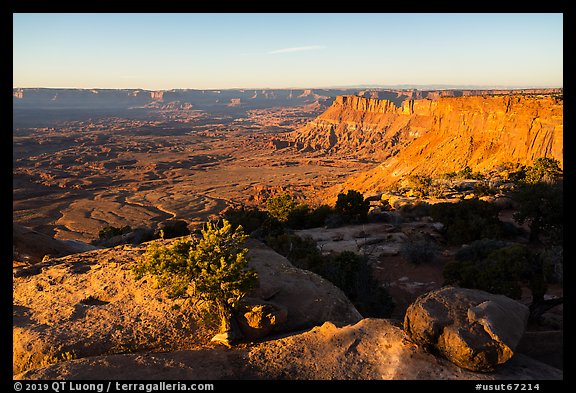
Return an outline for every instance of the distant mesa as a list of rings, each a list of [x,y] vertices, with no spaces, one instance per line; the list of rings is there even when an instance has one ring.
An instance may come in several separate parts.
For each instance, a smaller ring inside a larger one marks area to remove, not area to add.
[[[151,91],[150,94],[151,99],[154,100],[163,100],[164,94],[164,92],[162,91]]]
[[[145,106],[158,101],[166,103],[177,101],[190,104],[199,109],[218,107],[224,108],[237,106],[240,102],[248,105],[252,108],[265,108],[279,106],[307,105],[320,102],[330,104],[334,97],[356,95],[362,97],[390,101],[400,107],[405,100],[424,99],[434,99],[451,96],[455,97],[482,94],[510,94],[512,90],[456,90],[372,89],[339,88],[329,89],[236,89],[214,90],[178,89],[166,90],[118,89],[95,89],[13,88],[13,110],[28,109],[72,109],[77,108],[108,109],[113,108],[119,110]],[[549,94],[561,92],[563,89],[524,89],[513,92],[523,94]]]
[[[281,89],[259,90],[232,89],[224,90],[205,90],[181,89],[155,91],[134,89],[62,89],[40,88],[13,88],[13,110],[34,109],[68,109],[83,108],[127,110],[131,108],[144,107],[160,102],[167,104],[175,102],[192,105],[198,109],[235,107],[245,103],[252,108],[266,108],[280,106],[288,106],[307,105],[333,99],[336,95],[353,94],[358,90],[346,89],[313,89]]]

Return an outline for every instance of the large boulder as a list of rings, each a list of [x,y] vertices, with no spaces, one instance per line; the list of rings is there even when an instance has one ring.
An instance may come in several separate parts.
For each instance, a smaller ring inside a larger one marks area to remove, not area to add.
[[[315,273],[294,267],[287,259],[257,240],[249,239],[246,244],[250,259],[248,265],[258,273],[259,279],[259,286],[249,294],[250,297],[273,303],[287,312],[287,321],[276,328],[276,332],[287,332],[309,328],[330,321],[338,325],[354,324],[362,319],[361,315],[342,291],[331,283]]]
[[[505,296],[491,294],[483,291],[463,288],[445,287],[420,296],[407,308],[404,321],[404,329],[411,340],[427,349],[438,352],[457,365],[466,369],[485,372],[495,370],[497,366],[507,362],[514,354],[516,347],[523,335],[529,315],[528,307]]]

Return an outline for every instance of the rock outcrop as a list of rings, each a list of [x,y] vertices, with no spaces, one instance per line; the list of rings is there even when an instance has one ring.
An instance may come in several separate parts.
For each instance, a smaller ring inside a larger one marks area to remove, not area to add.
[[[295,131],[286,137],[290,144],[302,150],[313,151],[321,151],[341,155],[351,155],[381,161],[395,155],[411,141],[432,127],[432,120],[428,107],[434,102],[430,100],[406,101],[398,108],[392,101],[354,96],[338,96],[333,103],[324,113],[302,128]]]
[[[78,241],[66,240],[59,240],[21,225],[13,223],[12,241],[13,245],[13,261],[16,263],[20,262],[25,263],[35,263],[40,261],[46,256],[54,258],[97,249],[95,246]]]
[[[355,323],[363,318],[341,290],[325,279],[314,273],[294,267],[289,261],[259,241],[251,239],[246,243],[251,252],[249,264],[259,275],[259,287],[249,294],[249,298],[254,298],[275,304],[286,310],[288,315],[285,323],[281,325],[281,333],[309,328],[330,321],[339,325]]]
[[[420,174],[433,176],[470,166],[474,171],[489,170],[504,162],[530,164],[537,157],[552,157],[563,163],[563,100],[561,95],[502,94],[493,95],[449,97],[441,96],[434,99],[409,99],[398,105],[390,101],[356,96],[337,97],[332,106],[310,123],[285,137],[289,144],[305,151],[316,151],[323,154],[348,155],[382,162],[379,166],[370,171],[356,175],[335,189],[334,193],[347,189],[354,189],[364,192],[377,192],[406,175]]]
[[[122,352],[181,350],[204,346],[215,332],[203,322],[198,311],[188,303],[169,299],[161,290],[157,289],[154,279],[135,281],[131,267],[141,258],[146,246],[121,246],[54,259],[34,265],[15,269],[13,292],[13,374],[62,360]],[[265,333],[285,333],[320,325],[328,320],[340,324],[357,323],[362,317],[342,292],[332,284],[313,273],[296,268],[281,256],[257,241],[250,240],[247,246],[250,250],[250,266],[259,273],[259,286],[249,295],[254,305],[269,305],[261,310],[252,308],[247,317],[259,333],[248,338],[260,338]]]
[[[354,96],[339,96],[327,110],[315,120],[291,134],[288,138],[297,146],[343,154],[355,152],[366,158],[382,160],[400,153],[400,147],[410,144],[409,153],[414,156],[423,155],[425,159],[436,148],[434,164],[443,164],[436,171],[458,170],[467,165],[480,169],[503,161],[522,162],[542,156],[553,157],[562,161],[563,99],[553,95],[530,95],[513,94],[501,95],[455,97],[440,97],[436,99],[410,99],[397,106],[392,101]],[[492,155],[501,155],[505,160]],[[428,163],[432,170],[435,166]],[[413,139],[419,142],[412,144]]]
[[[446,287],[419,297],[406,311],[404,329],[411,340],[424,348],[440,353],[455,364],[463,368],[475,371],[492,371],[512,358],[525,329],[529,314],[528,307],[502,295],[495,295],[482,291],[462,288]]]
[[[175,380],[260,379],[323,380],[558,380],[563,378],[562,371],[519,354],[493,373],[478,373],[462,369],[444,359],[434,356],[408,341],[399,323],[380,319],[364,319],[358,323],[339,328],[328,322],[303,333],[261,343],[251,347],[226,349],[219,348],[161,353],[146,353],[102,356],[68,361],[18,374],[15,379],[101,379],[110,380],[125,379],[144,380],[148,379]]]

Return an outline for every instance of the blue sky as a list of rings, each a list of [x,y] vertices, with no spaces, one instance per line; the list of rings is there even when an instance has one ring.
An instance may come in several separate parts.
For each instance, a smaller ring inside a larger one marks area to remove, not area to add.
[[[302,14],[54,14],[13,14],[13,87],[134,88],[155,89],[190,88],[285,88],[363,85],[425,85],[429,84],[525,87],[563,87],[563,14],[384,14]]]

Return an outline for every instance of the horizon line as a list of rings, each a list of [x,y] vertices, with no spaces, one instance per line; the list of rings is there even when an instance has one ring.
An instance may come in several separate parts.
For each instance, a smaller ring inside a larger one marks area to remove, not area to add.
[[[13,90],[20,89],[32,89],[87,90],[138,90],[155,92],[160,91],[191,90],[203,91],[204,90],[212,91],[227,90],[296,90],[319,89],[394,89],[419,90],[428,88],[434,90],[483,89],[508,89],[512,90],[529,89],[563,89],[563,86],[541,85],[470,85],[448,84],[396,84],[392,85],[366,84],[360,84],[356,85],[346,85],[291,87],[225,87],[191,88],[187,87],[179,88],[161,88],[155,89],[136,87],[46,87],[42,86],[28,87],[13,86]]]

